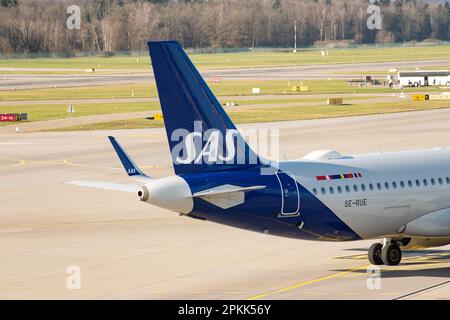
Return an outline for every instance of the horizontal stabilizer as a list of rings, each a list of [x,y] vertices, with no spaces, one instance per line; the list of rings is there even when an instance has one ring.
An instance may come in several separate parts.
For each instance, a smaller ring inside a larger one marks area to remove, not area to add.
[[[78,180],[76,181],[71,181],[66,183],[69,184],[84,187],[107,190],[123,192],[132,193],[137,193],[140,189],[140,185],[126,184],[112,183],[108,182],[94,181]]]

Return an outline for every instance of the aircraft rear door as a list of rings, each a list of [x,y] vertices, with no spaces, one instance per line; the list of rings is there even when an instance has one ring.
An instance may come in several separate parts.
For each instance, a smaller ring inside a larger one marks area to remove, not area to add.
[[[279,172],[276,174],[279,181],[281,190],[281,216],[286,217],[295,216],[299,214],[300,206],[300,196],[299,192],[298,185],[291,172],[286,172],[288,173],[283,172]]]

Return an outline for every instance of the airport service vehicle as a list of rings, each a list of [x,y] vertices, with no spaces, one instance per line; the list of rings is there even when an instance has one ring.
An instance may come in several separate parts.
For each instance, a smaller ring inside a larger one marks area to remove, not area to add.
[[[128,175],[135,180],[135,184],[121,184],[91,181],[73,181],[69,183],[81,186],[136,193],[141,201],[189,217],[276,236],[321,241],[355,241],[365,239],[385,239],[380,243],[375,243],[369,250],[369,260],[374,265],[398,265],[402,258],[402,250],[443,246],[450,243],[450,149],[359,155],[343,155],[336,151],[316,151],[297,161],[269,161],[257,155],[243,138],[186,54],[177,42],[148,42],[173,162],[175,175],[159,179],[152,179],[141,170],[113,137],[109,138]],[[298,137],[299,144],[303,137]]]
[[[413,87],[450,85],[450,71],[438,71],[417,71],[403,72],[399,72],[398,76],[399,84],[404,87]]]

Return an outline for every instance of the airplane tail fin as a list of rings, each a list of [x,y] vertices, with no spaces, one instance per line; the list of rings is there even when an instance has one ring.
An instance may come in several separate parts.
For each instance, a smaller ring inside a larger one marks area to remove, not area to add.
[[[172,41],[152,42],[148,44],[169,143],[176,174],[194,173],[227,170],[260,165],[260,160],[247,144],[234,125],[200,74],[178,42]]]

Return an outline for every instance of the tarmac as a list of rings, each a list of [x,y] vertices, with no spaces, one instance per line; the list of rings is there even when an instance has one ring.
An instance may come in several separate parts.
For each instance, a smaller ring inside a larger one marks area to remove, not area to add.
[[[305,65],[300,66],[280,67],[281,66],[250,68],[236,68],[209,70],[201,70],[202,75],[207,79],[219,78],[229,80],[306,80],[329,79],[360,79],[364,76],[360,72],[384,72],[388,74],[389,69],[408,70],[418,68],[423,69],[434,67],[448,68],[450,64],[450,59],[427,59],[415,61],[375,62]],[[36,71],[70,71],[82,73],[86,70],[78,69],[37,69],[15,68],[0,68],[0,90],[12,90],[46,88],[54,88],[124,84],[147,83],[154,80],[151,70],[147,72],[128,70],[98,70],[102,72],[107,72],[107,74],[91,73],[76,75],[46,75],[32,74]],[[24,74],[1,74],[7,72],[19,71]],[[31,74],[25,74],[28,70]]]

